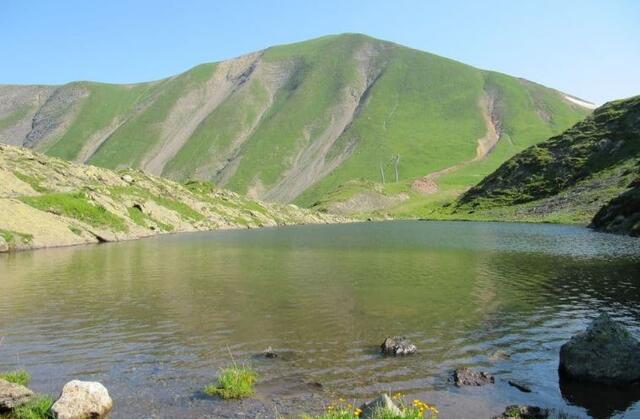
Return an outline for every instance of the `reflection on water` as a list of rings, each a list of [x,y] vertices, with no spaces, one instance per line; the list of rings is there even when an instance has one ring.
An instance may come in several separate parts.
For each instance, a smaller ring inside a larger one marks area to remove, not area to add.
[[[390,222],[176,235],[133,242],[39,251],[0,256],[0,334],[6,337],[0,349],[0,370],[23,365],[32,373],[36,390],[55,392],[70,378],[80,377],[104,381],[116,399],[115,417],[138,417],[151,410],[163,417],[169,409],[187,418],[215,414],[221,403],[193,396],[214,377],[218,368],[230,362],[229,351],[239,360],[252,362],[262,378],[262,398],[297,391],[316,393],[321,382],[325,397],[367,398],[381,391],[401,391],[439,404],[444,417],[490,417],[508,404],[524,403],[556,408],[571,415],[600,417],[621,413],[640,415],[635,396],[613,396],[610,409],[590,405],[580,392],[560,388],[557,375],[558,347],[604,309],[638,333],[640,328],[640,240],[613,236],[565,226],[442,222]],[[491,389],[452,389],[446,381],[450,368],[467,365],[487,369],[502,379]],[[420,353],[404,359],[385,359],[376,354],[376,346],[389,334],[405,335],[417,344]],[[288,356],[269,361],[252,356],[269,346]],[[505,383],[511,378],[531,384],[534,393],[522,394]],[[499,350],[509,357],[492,357]]]

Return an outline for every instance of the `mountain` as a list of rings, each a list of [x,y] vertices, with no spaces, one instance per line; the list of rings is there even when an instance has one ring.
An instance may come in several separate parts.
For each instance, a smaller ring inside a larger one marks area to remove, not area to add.
[[[0,216],[0,243],[0,253],[11,250],[124,240],[171,232],[270,226],[307,223],[345,222],[341,217],[320,214],[291,205],[267,204],[242,197],[235,193],[219,189],[206,182],[190,182],[184,185],[131,169],[125,169],[117,173],[107,169],[70,163],[63,160],[46,156],[21,147],[0,145]]]
[[[598,108],[588,117],[561,134],[525,150],[507,161],[481,182],[462,195],[456,204],[456,213],[499,213],[508,207],[517,218],[537,217],[544,219],[588,223],[595,216],[591,226],[605,231],[640,234],[640,115],[640,95],[631,98],[608,103]]]
[[[529,81],[472,67],[449,59],[361,35],[349,34],[331,36],[267,49],[222,62],[200,65],[179,75],[154,82],[122,85],[78,81],[60,86],[0,86],[0,142],[28,147],[62,159],[113,169],[134,167],[181,182],[190,179],[209,180],[220,186],[267,201],[290,202],[326,210],[374,209],[409,203],[434,194],[462,192],[515,153],[560,132],[590,113],[590,103]]]

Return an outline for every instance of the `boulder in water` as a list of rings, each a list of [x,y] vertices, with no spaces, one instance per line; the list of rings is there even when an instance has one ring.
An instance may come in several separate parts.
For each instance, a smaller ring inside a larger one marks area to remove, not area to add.
[[[495,381],[494,377],[490,374],[483,371],[477,371],[470,368],[459,368],[454,371],[452,376],[454,384],[459,387],[462,386],[482,386],[488,384],[493,384]]]
[[[51,410],[56,419],[73,419],[96,418],[104,418],[112,409],[113,403],[106,388],[100,382],[89,382],[74,380],[67,383],[63,388],[61,395],[51,408]]]
[[[264,357],[269,358],[276,358],[278,357],[278,353],[277,353],[273,350],[271,346],[268,347],[268,348],[263,351]]]
[[[619,385],[640,382],[640,342],[632,336],[624,326],[613,320],[606,314],[602,314],[582,332],[575,335],[560,348],[559,372],[567,378],[612,385]]]
[[[385,355],[391,355],[395,356],[400,355],[407,355],[415,353],[417,350],[416,345],[411,344],[405,337],[387,337],[381,345],[381,352]]]
[[[31,390],[24,386],[9,382],[3,379],[0,379],[0,412],[9,411],[19,406],[28,402],[33,398],[34,394]]]

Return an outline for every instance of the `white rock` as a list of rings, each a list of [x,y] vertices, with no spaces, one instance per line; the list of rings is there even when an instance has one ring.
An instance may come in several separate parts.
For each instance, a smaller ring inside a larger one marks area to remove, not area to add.
[[[132,184],[134,181],[133,177],[127,174],[126,174],[121,177],[122,180],[130,184]]]
[[[112,409],[113,403],[106,388],[100,382],[89,382],[74,380],[69,382],[63,387],[62,394],[52,406],[51,410],[55,418],[60,419],[72,419],[101,418],[105,417]]]

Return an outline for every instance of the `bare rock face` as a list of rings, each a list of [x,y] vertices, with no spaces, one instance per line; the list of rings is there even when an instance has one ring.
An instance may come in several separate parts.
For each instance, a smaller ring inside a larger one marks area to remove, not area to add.
[[[415,353],[417,350],[416,346],[412,344],[405,338],[396,336],[391,338],[387,337],[381,345],[381,352],[385,355],[390,355],[394,356],[401,355],[407,355]]]
[[[101,384],[97,382],[89,382],[74,380],[67,383],[63,388],[62,393],[58,400],[52,406],[51,410],[56,419],[74,419],[97,418],[104,418],[112,409],[113,403],[106,388]]]
[[[399,408],[387,394],[383,394],[375,399],[369,402],[364,404],[360,407],[361,411],[360,417],[364,419],[369,418],[373,418],[377,415],[382,411],[393,415],[398,417],[402,417],[402,412]]]
[[[2,379],[0,379],[0,412],[9,411],[17,407],[30,401],[35,394],[29,389],[21,385],[12,383]]]
[[[574,336],[560,348],[559,372],[568,378],[613,385],[619,385],[640,382],[640,343],[620,324],[611,319],[608,315],[603,313],[589,325],[585,331]]]
[[[488,373],[482,371],[478,371],[468,368],[457,368],[453,373],[452,379],[455,385],[459,387],[462,386],[482,386],[488,384],[493,384],[495,381],[494,377]]]

